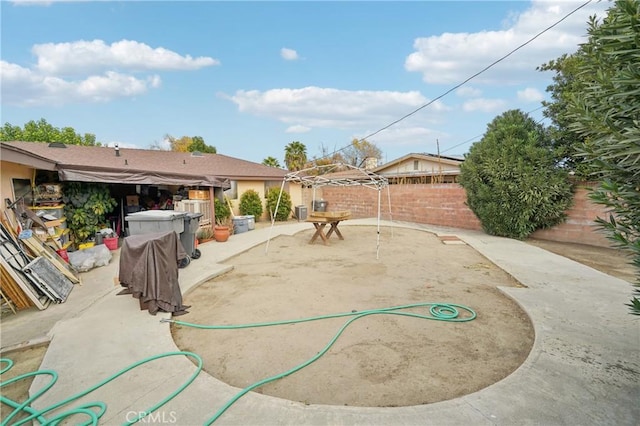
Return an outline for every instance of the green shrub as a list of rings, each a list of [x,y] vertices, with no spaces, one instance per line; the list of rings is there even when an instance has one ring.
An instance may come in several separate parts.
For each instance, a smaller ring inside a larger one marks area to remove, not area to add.
[[[276,205],[278,204],[278,199],[280,198],[278,209],[275,215],[275,221],[287,221],[290,215],[292,203],[291,202],[290,195],[286,192],[281,192],[280,188],[274,187],[268,190],[267,195],[267,208],[270,214],[270,216],[273,220],[273,213],[276,209]]]
[[[90,240],[98,231],[107,225],[106,217],[117,205],[117,201],[111,197],[108,185],[98,183],[70,182],[64,184],[63,193],[63,201],[65,205],[64,211],[67,222],[69,228],[75,244],[80,244]]]
[[[215,198],[214,201],[215,220],[217,224],[222,224],[228,221],[228,220],[231,215],[231,210],[227,202],[226,203],[226,196],[224,200],[220,200],[219,198]]]
[[[262,201],[259,195],[255,190],[249,189],[242,194],[240,198],[239,210],[241,215],[253,215],[256,220],[261,217],[263,212],[263,208]]]
[[[480,142],[473,144],[461,167],[460,183],[466,189],[468,205],[479,219],[484,229],[488,234],[519,239],[524,239],[536,230],[551,227],[563,221],[566,216],[565,212],[572,204],[572,189],[566,171],[559,167],[553,152],[548,135],[544,128],[519,110],[511,110],[497,117],[489,125],[487,131]]]

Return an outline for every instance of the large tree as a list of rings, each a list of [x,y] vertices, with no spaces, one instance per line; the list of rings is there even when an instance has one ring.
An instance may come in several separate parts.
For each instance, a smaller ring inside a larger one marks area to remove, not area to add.
[[[71,127],[65,127],[61,129],[55,127],[42,118],[38,121],[32,120],[26,123],[23,128],[7,123],[0,129],[0,140],[5,141],[53,142],[59,142],[67,144],[93,146],[100,146],[102,143],[96,142],[95,134],[86,133],[82,136]]]
[[[363,162],[368,158],[374,158],[381,161],[382,155],[381,150],[374,144],[365,140],[353,139],[350,145],[342,151],[342,155],[344,162],[352,166],[358,167],[362,167],[364,166]]]
[[[576,72],[585,83],[581,90],[572,92],[567,105],[567,115],[571,121],[569,128],[583,138],[580,155],[596,171],[600,185],[590,194],[594,201],[607,207],[610,213],[608,218],[599,218],[597,222],[616,245],[633,253],[635,266],[640,269],[640,0],[618,0],[612,5],[602,23],[591,17],[588,27],[589,40],[580,48],[584,53]],[[630,305],[632,314],[640,315],[640,273]]]
[[[213,146],[207,145],[202,137],[198,136],[184,136],[180,138],[176,138],[170,135],[166,135],[165,139],[169,142],[171,151],[180,152],[194,152],[196,151],[204,153],[217,153],[217,149]]]
[[[306,165],[307,161],[307,157],[306,146],[302,143],[298,141],[294,141],[285,146],[285,159],[284,159],[287,169],[291,171],[298,171],[303,169]]]
[[[567,107],[574,93],[582,91],[586,84],[585,76],[577,71],[584,58],[584,52],[580,49],[571,55],[565,54],[538,67],[539,71],[554,71],[553,83],[546,88],[551,97],[551,101],[542,101],[544,108],[543,115],[551,120],[550,133],[557,156],[562,159],[563,165],[580,178],[586,179],[593,172],[584,158],[578,155],[580,148],[584,141],[582,136],[570,128],[572,120],[569,116]]]
[[[198,136],[193,136],[191,144],[186,148],[190,152],[212,153],[214,154],[218,152],[215,146],[211,146],[207,145],[202,137]]]
[[[545,128],[520,110],[510,110],[495,118],[489,125],[481,141],[473,144],[461,167],[460,183],[466,189],[468,205],[480,220],[485,231],[489,234],[520,239],[524,239],[536,230],[556,225],[566,217],[565,212],[572,202],[572,193],[566,170],[559,167],[548,133]]]

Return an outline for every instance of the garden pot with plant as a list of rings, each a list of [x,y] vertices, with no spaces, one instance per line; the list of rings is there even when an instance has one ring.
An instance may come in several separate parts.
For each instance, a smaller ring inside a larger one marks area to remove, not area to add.
[[[200,228],[199,228],[196,234],[196,237],[198,241],[198,244],[200,244],[208,242],[214,239],[214,235],[213,228],[210,226],[204,226]]]
[[[216,241],[220,242],[224,242],[228,239],[231,234],[232,226],[230,226],[230,222],[231,210],[227,202],[216,198],[214,199],[215,225],[213,231],[213,235]]]

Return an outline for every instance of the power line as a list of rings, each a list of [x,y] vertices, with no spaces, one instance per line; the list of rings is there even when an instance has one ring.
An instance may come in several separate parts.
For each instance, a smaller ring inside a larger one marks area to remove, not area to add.
[[[593,1],[594,0],[588,0],[551,25],[541,31],[525,42],[515,48],[508,53],[466,79],[425,104],[396,120],[374,132],[358,140],[360,142],[361,142],[391,127],[408,118],[454,91],[491,68],[504,60],[519,50],[532,42],[545,33],[558,25],[575,13]],[[332,155],[350,147],[351,144],[329,154]]]
[[[477,139],[482,136],[484,134],[480,134],[468,139],[463,142],[459,143],[444,150],[440,152],[444,153],[449,151],[460,146],[464,145]],[[526,114],[530,114],[544,108],[544,105],[541,106],[527,112]],[[537,123],[540,123],[548,117],[544,117],[537,121]]]

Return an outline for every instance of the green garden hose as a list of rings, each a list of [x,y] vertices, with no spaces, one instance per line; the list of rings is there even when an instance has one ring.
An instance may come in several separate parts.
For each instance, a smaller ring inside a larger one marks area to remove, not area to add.
[[[36,393],[21,404],[0,395],[0,401],[14,408],[13,412],[2,421],[1,426],[9,425],[11,420],[21,412],[27,412],[29,416],[12,424],[12,426],[18,426],[32,421],[36,421],[43,425],[56,425],[63,420],[75,415],[84,415],[90,418],[86,422],[77,424],[86,425],[98,425],[100,417],[106,412],[107,404],[100,402],[93,402],[85,403],[73,409],[60,413],[50,419],[44,418],[45,414],[72,402],[88,394],[112,381],[140,365],[162,358],[173,356],[186,356],[195,358],[198,364],[197,369],[189,379],[176,390],[156,404],[148,409],[139,413],[137,417],[123,424],[130,425],[137,422],[162,406],[179,394],[194,381],[202,369],[202,359],[195,353],[183,351],[176,352],[169,352],[149,357],[135,363],[123,369],[84,391],[80,392],[41,410],[36,410],[30,407],[31,403],[51,388],[57,380],[58,376],[56,372],[51,370],[42,370],[23,374],[6,381],[0,382],[0,388],[26,378],[44,374],[52,376],[52,380]],[[8,363],[8,366],[1,370],[0,374],[9,370],[13,365],[12,360],[2,358],[0,362]],[[90,408],[98,408],[98,413],[94,411]]]
[[[164,353],[143,359],[123,369],[84,391],[78,393],[41,410],[32,409],[30,404],[51,388],[57,380],[58,376],[56,372],[51,370],[41,370],[24,374],[0,383],[0,388],[30,377],[40,375],[51,375],[51,381],[36,393],[23,402],[19,403],[0,395],[0,401],[14,408],[13,412],[3,420],[0,426],[8,426],[13,418],[20,413],[27,413],[29,416],[16,422],[11,426],[18,426],[33,421],[43,425],[55,425],[72,416],[86,416],[87,420],[81,425],[98,425],[108,406],[102,402],[87,402],[77,407],[58,414],[51,418],[46,418],[45,414],[58,409],[94,391],[139,366],[161,358],[183,355],[197,359],[197,369],[187,381],[176,390],[153,406],[139,413],[137,417],[124,423],[126,425],[134,424],[161,407],[180,393],[195,380],[202,369],[203,362],[200,356],[192,352],[179,351]],[[350,324],[359,319],[371,315],[398,315],[431,320],[454,322],[466,322],[475,319],[477,315],[472,309],[463,305],[434,303],[417,303],[393,307],[324,315],[292,320],[234,325],[204,325],[169,319],[164,319],[160,321],[194,328],[215,330],[226,329],[238,329],[293,324],[342,317],[350,317],[323,349],[310,359],[282,373],[261,380],[241,390],[203,424],[211,425],[228,409],[245,394],[259,387],[290,375],[313,363],[326,353]],[[401,311],[413,308],[420,308],[429,306],[429,315]],[[6,373],[13,365],[13,360],[2,358],[0,362],[8,364],[0,373]],[[460,318],[460,311],[465,311],[467,315]]]
[[[452,322],[466,322],[475,319],[477,315],[472,309],[463,305],[434,303],[418,303],[387,308],[332,314],[310,317],[301,319],[236,325],[203,325],[175,320],[162,320],[180,325],[202,329],[211,329],[215,330],[226,329],[238,329],[271,326],[299,323],[342,317],[351,317],[338,331],[323,349],[310,359],[282,373],[261,380],[241,390],[203,424],[211,425],[229,408],[239,399],[247,393],[268,383],[281,379],[298,371],[314,362],[324,355],[333,345],[348,326],[355,321],[366,316],[383,314],[407,316],[416,318]],[[411,312],[399,312],[407,309],[424,307],[429,306],[429,315],[425,315]],[[459,310],[466,311],[469,315],[461,318]]]

